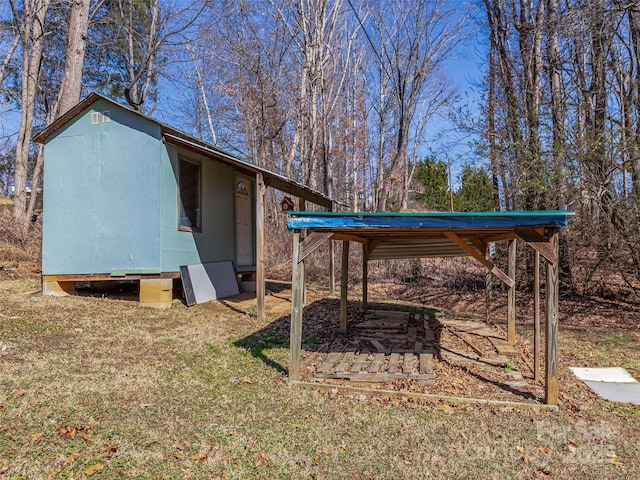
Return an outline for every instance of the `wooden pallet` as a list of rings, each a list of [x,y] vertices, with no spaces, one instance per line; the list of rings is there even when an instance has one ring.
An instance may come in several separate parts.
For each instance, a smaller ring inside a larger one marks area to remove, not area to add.
[[[413,351],[394,352],[388,355],[381,352],[330,352],[322,364],[317,370],[314,377],[324,379],[330,378],[337,379],[343,379],[358,382],[385,383],[401,378],[414,379],[427,384],[432,384],[435,379],[433,356],[433,352],[421,352],[417,354]]]
[[[371,310],[366,313],[363,320],[350,325],[351,339],[360,343],[360,351],[331,351],[316,369],[314,377],[320,379],[339,379],[357,382],[386,383],[401,378],[415,379],[422,383],[432,384],[435,379],[433,357],[435,353],[435,332],[430,329],[428,317],[420,314],[412,315],[406,312]],[[312,361],[307,361],[305,365],[310,365]],[[367,348],[366,342],[372,346]]]
[[[430,328],[428,316],[419,314],[411,315],[406,312],[371,310],[364,315],[364,320],[351,324],[350,329],[353,340],[371,343],[372,347],[378,351],[384,351],[388,354],[395,351],[413,348],[418,343],[425,345],[435,346],[436,339],[434,331]]]

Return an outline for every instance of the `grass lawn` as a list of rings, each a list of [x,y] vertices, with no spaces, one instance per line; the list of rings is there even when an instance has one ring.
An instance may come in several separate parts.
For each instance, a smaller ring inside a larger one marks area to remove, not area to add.
[[[53,298],[30,293],[40,288],[37,280],[0,280],[0,478],[17,479],[52,478],[380,478],[491,479],[528,478],[605,479],[640,478],[640,407],[613,404],[588,396],[572,382],[562,394],[582,404],[580,409],[561,407],[559,411],[522,409],[504,406],[472,406],[336,394],[289,386],[284,375],[288,360],[288,338],[257,339],[252,350],[245,339],[265,327],[251,315],[215,302],[186,309],[181,303],[168,310],[145,309],[134,302],[88,297]],[[586,366],[605,363],[629,368],[636,377],[640,363],[640,341],[637,330],[561,327],[561,382],[570,375],[567,364]]]

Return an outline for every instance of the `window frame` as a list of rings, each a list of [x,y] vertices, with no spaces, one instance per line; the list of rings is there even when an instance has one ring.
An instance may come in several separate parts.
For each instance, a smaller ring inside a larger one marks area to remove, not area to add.
[[[177,220],[178,224],[178,230],[187,232],[200,233],[202,232],[202,164],[200,161],[182,156],[178,156],[178,216]],[[182,162],[191,164],[196,166],[198,170],[197,177],[197,208],[197,225],[184,225],[182,221],[182,213],[184,210],[184,205],[182,201]]]

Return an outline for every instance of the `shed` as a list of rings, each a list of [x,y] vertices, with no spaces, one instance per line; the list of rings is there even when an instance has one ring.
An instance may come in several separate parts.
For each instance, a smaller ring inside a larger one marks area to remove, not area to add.
[[[258,301],[258,315],[264,315],[264,276],[263,257],[264,235],[264,191],[268,186],[328,209],[334,208],[332,200],[320,193],[263,168],[259,167],[93,92],[34,138],[43,145],[45,158],[44,175],[42,269],[43,294],[60,294],[73,289],[75,281],[140,280],[140,301],[157,307],[171,305],[173,279],[180,278],[180,266],[230,260],[237,275],[255,275]]]
[[[512,345],[516,344],[515,309],[516,239],[520,239],[534,250],[534,273],[535,375],[539,377],[540,325],[540,291],[539,272],[541,255],[546,260],[545,325],[545,401],[549,404],[558,404],[557,354],[558,321],[558,230],[567,225],[567,218],[574,213],[563,211],[484,212],[444,213],[434,212],[412,213],[346,213],[324,212],[289,212],[288,228],[293,231],[292,300],[289,379],[296,383],[300,378],[300,359],[303,303],[304,259],[325,241],[342,240],[343,244],[341,290],[340,331],[347,334],[347,282],[350,241],[362,243],[363,265],[363,305],[367,303],[367,266],[370,259],[470,256],[486,267],[489,279],[493,274],[508,286],[507,324],[507,342]],[[508,268],[506,272],[494,264],[488,254],[492,242],[508,241]]]

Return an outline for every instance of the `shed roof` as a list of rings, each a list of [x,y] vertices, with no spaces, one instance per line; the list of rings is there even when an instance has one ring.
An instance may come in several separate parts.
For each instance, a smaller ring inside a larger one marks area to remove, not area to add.
[[[252,176],[258,173],[262,174],[266,186],[270,186],[276,189],[307,200],[326,208],[332,208],[333,203],[338,203],[322,193],[289,179],[284,176],[258,166],[238,157],[215,146],[198,139],[159,121],[118,103],[111,99],[96,93],[90,93],[88,96],[34,137],[34,142],[45,143],[48,138],[86,109],[99,100],[108,102],[117,108],[123,109],[131,113],[154,123],[160,127],[163,138],[165,142],[185,149],[227,165],[237,171]]]
[[[471,255],[469,248],[481,254],[490,242],[520,238],[531,244],[543,245],[549,241],[550,234],[567,225],[567,218],[575,213],[565,210],[546,211],[470,212],[371,213],[367,212],[346,213],[330,212],[290,212],[287,225],[290,230],[305,229],[310,231],[330,233],[333,239],[357,241],[368,245],[368,258],[372,260],[379,259],[459,256]]]

